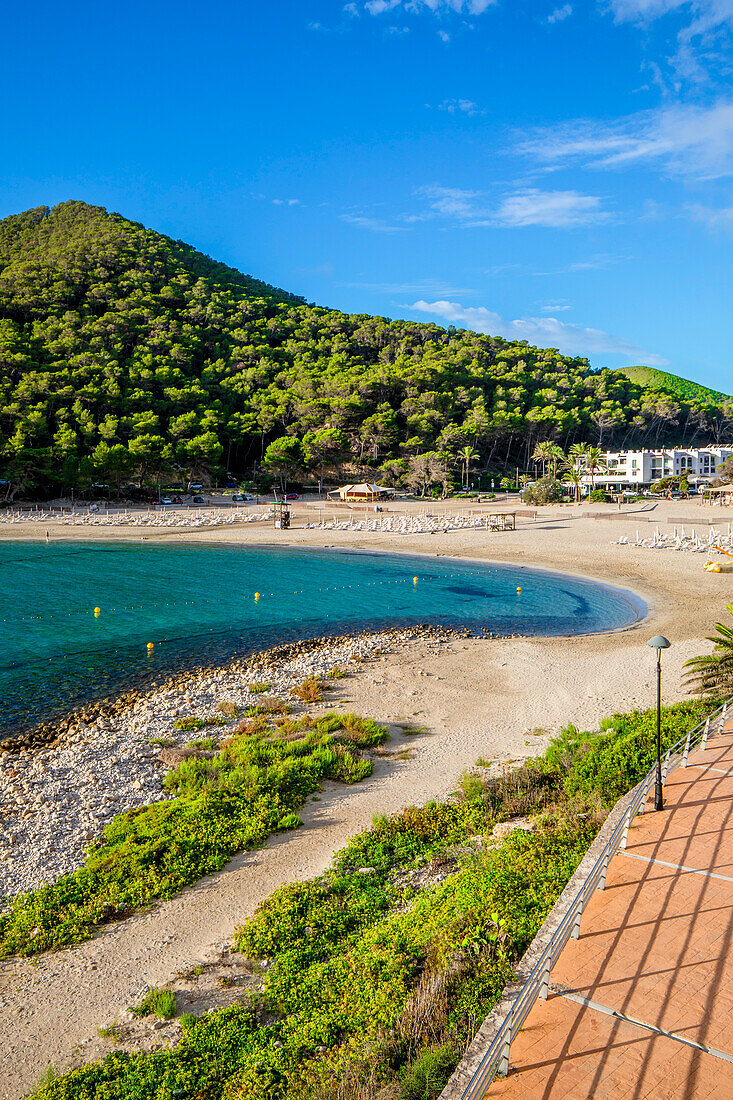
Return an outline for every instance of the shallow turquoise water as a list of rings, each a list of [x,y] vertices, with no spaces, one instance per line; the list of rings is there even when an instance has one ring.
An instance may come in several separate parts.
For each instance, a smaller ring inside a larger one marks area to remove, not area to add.
[[[0,658],[0,730],[6,732],[83,702],[194,664],[218,664],[238,655],[290,640],[388,626],[426,623],[512,634],[550,635],[587,633],[630,626],[645,610],[633,595],[576,578],[534,570],[397,555],[222,546],[0,542]],[[151,657],[146,650],[148,640],[156,643]]]

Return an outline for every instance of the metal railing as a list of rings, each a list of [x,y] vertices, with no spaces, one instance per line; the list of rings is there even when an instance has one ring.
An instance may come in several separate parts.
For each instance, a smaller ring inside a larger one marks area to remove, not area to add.
[[[609,863],[615,854],[626,847],[630,825],[636,816],[644,813],[647,796],[656,778],[656,761],[637,787],[633,799],[612,833],[547,946],[535,964],[509,1012],[462,1094],[462,1100],[481,1100],[495,1076],[508,1074],[511,1043],[526,1019],[537,998],[547,999],[550,973],[570,937],[579,938],[582,915],[585,907],[596,889],[604,890]],[[709,737],[722,732],[733,699],[729,699],[671,746],[663,757],[662,780],[664,784],[671,766],[681,757],[683,768],[687,766],[688,753],[698,745],[705,750]]]

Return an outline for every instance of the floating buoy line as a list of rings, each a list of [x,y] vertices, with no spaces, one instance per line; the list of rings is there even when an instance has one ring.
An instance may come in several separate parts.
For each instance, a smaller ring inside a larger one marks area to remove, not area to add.
[[[473,570],[454,574],[441,574],[438,578],[427,574],[421,578],[417,576],[365,581],[355,584],[327,585],[316,588],[304,588],[292,590],[277,589],[263,592],[256,591],[251,595],[256,603],[263,598],[280,598],[284,595],[305,595],[311,599],[322,594],[410,584],[418,588],[420,581],[443,583],[447,581],[464,580],[470,577],[487,578],[487,572],[483,570]],[[69,611],[65,615],[55,614],[51,616],[37,615],[20,616],[11,620],[4,618],[2,622],[40,622],[47,623],[64,619],[70,620],[82,615],[86,615],[89,611]],[[221,605],[221,598],[198,600],[175,600],[155,601],[154,608],[177,608]],[[105,607],[105,617],[110,616],[151,610],[150,602],[137,604]],[[95,605],[93,612],[95,618],[99,618],[102,612],[101,607]],[[522,593],[522,586],[516,586],[517,593]]]

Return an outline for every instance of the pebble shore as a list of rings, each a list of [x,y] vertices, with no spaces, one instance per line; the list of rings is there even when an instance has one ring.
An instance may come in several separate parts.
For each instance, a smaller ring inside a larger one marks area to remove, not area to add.
[[[174,728],[177,718],[222,716],[221,704],[234,704],[241,712],[263,700],[263,694],[251,691],[249,685],[267,683],[267,694],[294,700],[290,693],[306,676],[324,677],[336,667],[346,670],[363,660],[427,634],[437,638],[457,633],[423,627],[296,643],[278,647],[221,668],[175,677],[150,692],[123,696],[118,705],[108,704],[86,709],[64,722],[54,741],[33,748],[31,739],[0,753],[0,911],[14,894],[38,888],[83,865],[88,845],[100,836],[105,825],[119,813],[169,797],[162,786],[172,750],[200,737],[226,738],[242,719],[237,717],[195,733]]]

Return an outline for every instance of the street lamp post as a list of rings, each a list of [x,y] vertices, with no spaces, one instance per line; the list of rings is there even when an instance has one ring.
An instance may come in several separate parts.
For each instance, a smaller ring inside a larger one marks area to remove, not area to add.
[[[655,795],[655,811],[664,810],[661,758],[661,650],[671,647],[669,640],[663,636],[659,635],[652,638],[647,644],[657,651],[657,715],[656,738],[656,772]]]

